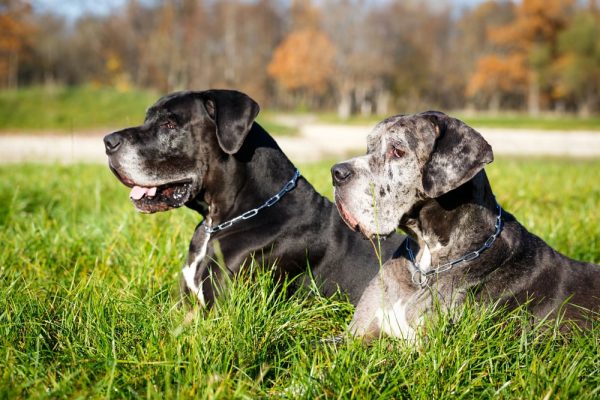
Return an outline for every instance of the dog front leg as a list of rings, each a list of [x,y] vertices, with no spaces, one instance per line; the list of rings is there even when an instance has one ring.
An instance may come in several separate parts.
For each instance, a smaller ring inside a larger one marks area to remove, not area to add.
[[[181,294],[182,300],[189,297],[190,295],[195,297],[201,306],[207,306],[207,300],[203,290],[203,280],[202,282],[203,269],[207,269],[205,259],[207,252],[210,238],[210,234],[205,231],[202,223],[196,227],[190,243],[186,263],[183,268],[181,278]]]
[[[410,275],[403,259],[392,259],[385,263],[377,275],[372,280],[364,292],[356,308],[355,313],[349,327],[351,334],[366,341],[385,335],[412,341],[416,334],[410,316],[417,314],[416,305],[413,300],[418,291],[413,285],[410,279]]]

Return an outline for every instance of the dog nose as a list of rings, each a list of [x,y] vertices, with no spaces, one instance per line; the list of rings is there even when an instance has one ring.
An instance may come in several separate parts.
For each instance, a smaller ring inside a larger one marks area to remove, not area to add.
[[[333,166],[331,170],[332,176],[333,184],[337,186],[341,186],[342,184],[347,183],[353,174],[351,167],[346,163],[341,163]]]
[[[121,145],[122,141],[122,137],[117,133],[113,133],[104,137],[104,141],[106,152],[106,154],[110,154],[114,153],[118,150]]]

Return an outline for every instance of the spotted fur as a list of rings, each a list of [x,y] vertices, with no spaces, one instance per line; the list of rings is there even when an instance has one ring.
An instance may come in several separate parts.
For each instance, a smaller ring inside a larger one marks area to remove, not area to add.
[[[336,165],[332,168],[336,203],[342,216],[350,226],[368,236],[389,234],[398,227],[411,235],[410,245],[423,272],[480,248],[495,230],[496,201],[483,167],[493,160],[492,150],[481,135],[463,122],[439,112],[426,112],[420,114],[388,118],[376,126],[368,138],[367,154]],[[412,279],[416,269],[404,244],[393,259],[384,264],[377,277],[372,280],[358,303],[350,328],[352,334],[369,340],[383,334],[412,339],[424,316],[435,307],[448,311],[456,310],[470,292],[477,300],[505,305],[511,308],[524,303],[537,318],[555,317],[560,313],[584,327],[600,312],[600,266],[572,260],[552,249],[538,237],[530,233],[507,212],[502,211],[504,229],[492,246],[475,259],[459,264],[449,270],[432,275],[425,286]]]

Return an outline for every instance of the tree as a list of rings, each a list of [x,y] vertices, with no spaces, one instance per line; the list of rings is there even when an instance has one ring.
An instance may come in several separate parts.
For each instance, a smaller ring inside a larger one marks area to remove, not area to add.
[[[470,83],[471,93],[475,92],[478,87],[477,82],[481,82],[499,80],[493,75],[502,70],[517,71],[513,76],[522,78],[524,82],[518,82],[516,92],[520,93],[521,84],[527,87],[527,96],[528,109],[531,114],[539,113],[542,101],[548,104],[552,101],[553,83],[551,76],[552,65],[558,56],[557,38],[559,34],[567,25],[574,9],[576,0],[524,0],[516,7],[514,20],[509,24],[489,30],[489,40],[499,48],[497,59],[492,59],[499,65],[499,58],[504,58],[503,62],[510,64],[502,68],[485,69],[490,65],[490,59],[479,64],[477,71]]]
[[[556,96],[561,98],[572,97],[579,106],[579,112],[583,115],[588,115],[599,106],[600,80],[600,18],[597,12],[590,10],[590,12],[582,12],[578,14],[568,28],[560,34],[558,39],[561,55],[557,62],[555,67],[558,77],[558,84],[556,88]]]
[[[436,7],[430,2],[369,2],[365,0],[338,0],[323,3],[325,26],[338,51],[336,55],[336,72],[334,78],[338,100],[338,114],[344,118],[353,113],[370,114],[374,112],[385,115],[389,113],[389,106],[404,110],[416,110],[449,102],[456,102],[456,75],[448,72],[455,70],[455,58],[449,53],[453,27],[451,14],[446,6]]]
[[[65,72],[63,63],[65,62],[66,52],[65,43],[68,39],[68,34],[63,19],[51,14],[43,14],[35,17],[35,24],[37,28],[34,35],[33,40],[31,66],[23,65],[24,69],[30,68],[32,72],[31,77],[31,81],[42,82],[48,85],[65,82]]]
[[[355,113],[370,114],[375,111],[386,115],[390,91],[388,78],[393,63],[391,57],[385,57],[388,42],[382,38],[386,30],[377,18],[374,8],[368,6],[364,0],[338,0],[323,3],[324,28],[333,42],[337,50],[335,57],[335,73],[333,79],[336,95],[338,115],[342,118],[346,118]]]
[[[32,10],[28,3],[23,3],[17,0],[2,0],[0,4],[0,45],[0,85],[11,88],[18,86],[19,67],[21,64],[21,59],[26,53],[30,44],[34,29],[28,20],[31,15]]]
[[[211,49],[210,62],[214,71],[211,86],[235,88],[246,92],[262,104],[266,103],[274,91],[273,82],[267,70],[267,66],[272,59],[274,50],[283,37],[284,21],[283,14],[279,0],[259,0],[252,2],[243,1],[227,2],[220,2],[216,4],[211,16],[214,20],[211,29],[209,45]]]
[[[267,72],[280,86],[303,102],[313,101],[327,90],[331,82],[334,72],[334,61],[336,49],[330,39],[320,28],[320,19],[316,10],[308,0],[296,0],[292,5],[291,11],[292,19],[292,30],[275,49],[271,60],[267,68]]]
[[[276,79],[281,86],[288,90],[306,90],[321,94],[325,91],[334,71],[333,60],[335,49],[332,43],[324,33],[313,29],[308,28],[290,33],[276,49],[271,62],[268,67],[269,74]]]
[[[526,92],[526,84],[528,77],[527,71],[524,67],[525,63],[521,54],[513,54],[506,57],[502,57],[497,55],[490,55],[482,57],[477,61],[476,71],[471,77],[466,90],[468,96],[475,98],[484,98],[488,103],[490,110],[498,111],[501,105],[502,100],[502,96],[513,95],[524,95]]]
[[[503,101],[507,100],[506,94],[519,91],[524,81],[521,71],[514,71],[507,76],[506,71],[509,67],[502,55],[498,54],[499,48],[489,41],[489,30],[508,24],[514,19],[514,6],[512,2],[486,1],[465,12],[457,23],[457,32],[453,41],[452,52],[453,59],[457,61],[458,65],[453,75],[458,81],[456,85],[456,92],[462,93],[475,105],[497,110]],[[511,61],[510,65],[521,65]],[[501,82],[507,80],[511,83]]]

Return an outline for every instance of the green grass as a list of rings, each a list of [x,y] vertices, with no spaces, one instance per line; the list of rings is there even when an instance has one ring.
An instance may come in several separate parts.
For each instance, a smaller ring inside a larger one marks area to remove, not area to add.
[[[37,87],[0,91],[0,132],[4,131],[30,133],[40,132],[73,133],[96,129],[115,129],[142,124],[147,109],[162,95],[154,91],[134,90],[122,91],[109,87],[81,86],[83,87]],[[261,112],[257,120],[267,130],[275,135],[294,135],[296,130],[276,122],[272,113]]]
[[[140,124],[143,120],[146,109],[162,95],[158,92],[145,90],[120,91],[114,88],[108,87],[78,86],[80,87],[33,87],[0,91],[0,132],[5,131],[30,133],[51,131],[55,132],[74,133],[94,129],[115,129]],[[459,113],[452,113],[474,127],[485,127],[515,129],[523,128],[547,130],[585,130],[600,131],[600,116],[583,118],[569,115],[532,117],[522,114],[502,114],[497,116],[482,114],[473,116],[463,115]],[[277,111],[264,110],[259,114],[258,121],[268,132],[278,136],[289,136],[297,134],[297,129],[277,122]],[[374,125],[386,116],[354,116],[346,120],[341,120],[334,112],[317,113],[317,122],[338,124],[361,125]]]
[[[282,124],[277,121],[277,113],[266,110],[262,110],[259,114],[257,118],[257,122],[269,133],[274,136],[295,136],[299,134],[298,130],[297,128]]]
[[[122,92],[112,88],[97,88],[89,86],[83,87],[36,87],[0,92],[0,130],[23,131],[58,131],[71,132],[96,128],[114,128],[130,126],[142,122],[147,108],[160,97],[157,93],[135,90]]]
[[[493,116],[488,115],[468,116],[461,116],[460,114],[457,116],[471,126],[476,127],[502,128],[509,129],[525,129],[570,131],[581,130],[600,131],[600,117],[580,117],[568,115],[556,116],[547,116],[533,117],[525,115],[512,114]]]
[[[354,310],[342,297],[322,298],[307,289],[287,299],[275,291],[268,271],[250,265],[210,312],[199,315],[189,326],[182,325],[186,311],[175,307],[178,297],[178,275],[198,216],[187,208],[149,216],[137,214],[127,200],[127,189],[118,183],[104,166],[0,166],[0,398],[223,398],[422,398],[565,398],[592,399],[600,397],[600,328],[563,338],[552,330],[525,329],[527,317],[518,311],[499,317],[497,312],[467,306],[465,315],[451,323],[444,317],[439,324],[428,326],[426,339],[413,349],[396,340],[384,339],[368,346],[352,341],[339,345],[321,343],[321,339],[342,333]],[[572,257],[600,262],[600,189],[596,183],[600,161],[499,159],[487,170],[500,203],[553,246]],[[304,175],[330,196],[328,162],[300,166]]]

